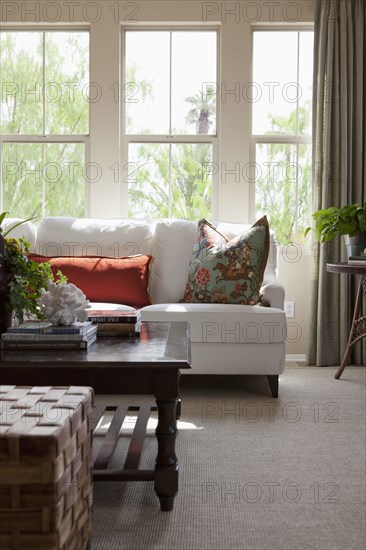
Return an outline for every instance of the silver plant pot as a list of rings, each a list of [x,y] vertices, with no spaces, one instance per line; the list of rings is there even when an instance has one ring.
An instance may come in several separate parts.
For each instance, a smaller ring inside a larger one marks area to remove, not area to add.
[[[347,257],[354,256],[358,256],[363,255],[366,248],[366,232],[358,234],[354,236],[344,235],[344,238],[347,251]]]

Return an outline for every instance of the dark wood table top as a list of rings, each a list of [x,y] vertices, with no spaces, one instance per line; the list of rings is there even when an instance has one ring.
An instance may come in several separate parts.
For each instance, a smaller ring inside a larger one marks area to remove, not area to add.
[[[337,262],[333,263],[326,263],[326,269],[328,272],[352,274],[357,274],[366,275],[366,266],[354,264],[350,264],[346,262]]]
[[[13,364],[15,368],[26,365],[33,366],[37,365],[67,368],[79,367],[92,368],[104,367],[113,368],[129,367],[138,368],[155,368],[158,364],[160,368],[173,368],[186,369],[190,368],[190,344],[188,323],[184,322],[165,323],[155,322],[142,322],[140,336],[116,337],[101,337],[86,350],[1,350],[0,355],[0,383],[1,381],[1,366],[7,364]]]

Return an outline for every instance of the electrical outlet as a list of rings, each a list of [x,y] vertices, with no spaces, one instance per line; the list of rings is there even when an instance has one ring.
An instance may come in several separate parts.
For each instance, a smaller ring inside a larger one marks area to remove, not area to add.
[[[287,318],[294,318],[295,316],[295,303],[292,301],[285,301],[284,304],[284,310]]]

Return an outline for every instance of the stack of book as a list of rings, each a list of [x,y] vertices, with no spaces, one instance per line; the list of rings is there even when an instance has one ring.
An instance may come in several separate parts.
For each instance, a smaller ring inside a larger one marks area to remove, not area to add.
[[[98,328],[97,337],[109,336],[139,336],[140,332],[140,314],[139,310],[130,310],[126,311],[112,310],[88,310],[88,320],[92,322]]]
[[[77,322],[68,326],[53,326],[51,322],[35,321],[26,321],[26,322],[9,327],[6,332],[1,335],[1,345],[2,349],[68,349],[75,350],[79,349],[86,350],[92,343],[96,341],[97,328],[90,320],[83,323]]]
[[[361,255],[359,256],[350,256],[348,259],[348,264],[355,265],[361,265],[366,266],[366,256]]]

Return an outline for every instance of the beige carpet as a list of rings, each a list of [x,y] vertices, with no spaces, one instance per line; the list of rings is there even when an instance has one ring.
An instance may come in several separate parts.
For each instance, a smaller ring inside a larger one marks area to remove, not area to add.
[[[129,550],[156,549],[176,550],[297,550],[313,549],[326,550],[364,550],[366,546],[365,527],[365,412],[366,404],[365,385],[366,371],[364,367],[347,367],[340,381],[334,379],[335,368],[301,368],[298,364],[286,369],[280,380],[280,398],[271,399],[265,377],[222,378],[182,377],[182,415],[177,442],[177,453],[180,464],[180,485],[173,512],[167,513],[160,512],[152,483],[94,483],[94,530],[91,550]],[[152,420],[151,434],[147,439],[143,465],[154,459],[156,451]],[[121,438],[121,445],[126,444],[127,438]],[[115,401],[113,397],[99,399]]]

